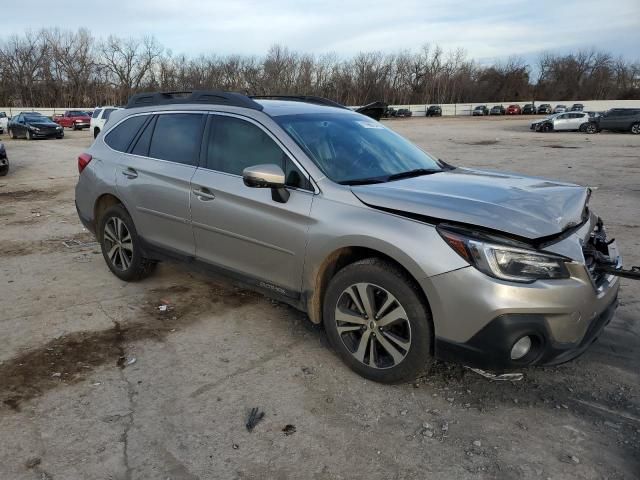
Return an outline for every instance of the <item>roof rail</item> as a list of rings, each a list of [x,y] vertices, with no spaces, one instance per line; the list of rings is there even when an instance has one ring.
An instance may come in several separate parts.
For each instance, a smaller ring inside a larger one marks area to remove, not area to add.
[[[131,96],[125,108],[132,108],[148,106],[178,104],[205,104],[233,106],[247,108],[261,111],[263,106],[242,94],[231,92],[226,92],[217,90],[207,91],[201,91],[195,90],[188,91],[151,92],[135,94]]]
[[[265,99],[286,100],[302,102],[334,107],[345,109],[347,109],[347,107],[337,102],[330,100],[326,98],[317,96],[301,95],[252,95],[248,98],[255,99]]]

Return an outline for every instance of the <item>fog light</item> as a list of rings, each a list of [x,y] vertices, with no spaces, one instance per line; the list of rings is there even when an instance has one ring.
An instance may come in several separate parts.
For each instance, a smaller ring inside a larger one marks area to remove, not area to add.
[[[511,354],[510,355],[512,360],[517,360],[523,358],[530,351],[532,344],[531,338],[528,336],[524,336],[517,341],[513,346],[511,350]]]

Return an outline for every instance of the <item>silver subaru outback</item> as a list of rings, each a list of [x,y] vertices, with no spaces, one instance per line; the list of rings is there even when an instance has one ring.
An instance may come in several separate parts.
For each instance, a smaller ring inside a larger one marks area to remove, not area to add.
[[[591,190],[577,185],[531,177],[455,167],[431,156],[375,120],[318,97],[251,98],[238,94],[214,91],[185,94],[158,93],[133,95],[125,109],[115,112],[92,146],[78,158],[77,211],[84,225],[97,235],[108,269],[127,282],[148,277],[157,262],[168,259],[196,263],[306,311],[312,322],[323,324],[332,345],[348,366],[364,377],[381,382],[403,382],[419,376],[435,358],[484,369],[506,371],[533,365],[554,365],[577,357],[597,338],[616,310],[619,280],[612,271],[621,265],[615,242],[608,241],[602,221],[587,207]]]

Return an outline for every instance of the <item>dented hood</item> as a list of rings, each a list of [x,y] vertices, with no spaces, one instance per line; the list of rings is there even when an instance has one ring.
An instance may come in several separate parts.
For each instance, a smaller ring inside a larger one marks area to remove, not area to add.
[[[352,186],[352,191],[361,201],[370,206],[403,214],[418,215],[440,220],[455,222],[492,229],[532,240],[559,234],[568,228],[581,224],[590,189],[578,185],[512,174],[457,168],[428,175],[377,184]]]

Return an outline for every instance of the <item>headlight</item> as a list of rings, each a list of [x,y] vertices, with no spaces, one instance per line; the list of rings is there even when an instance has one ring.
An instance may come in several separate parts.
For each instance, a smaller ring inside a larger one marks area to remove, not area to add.
[[[476,268],[482,272],[492,277],[504,280],[525,283],[530,283],[540,279],[554,279],[569,278],[569,273],[565,264],[568,259],[555,255],[499,243],[492,240],[479,239],[442,228],[438,228],[439,233],[452,249]]]
[[[59,126],[56,127],[57,130],[61,130],[63,128]]]
[[[29,125],[28,128],[33,131],[37,132],[41,130],[40,129],[36,127]]]

